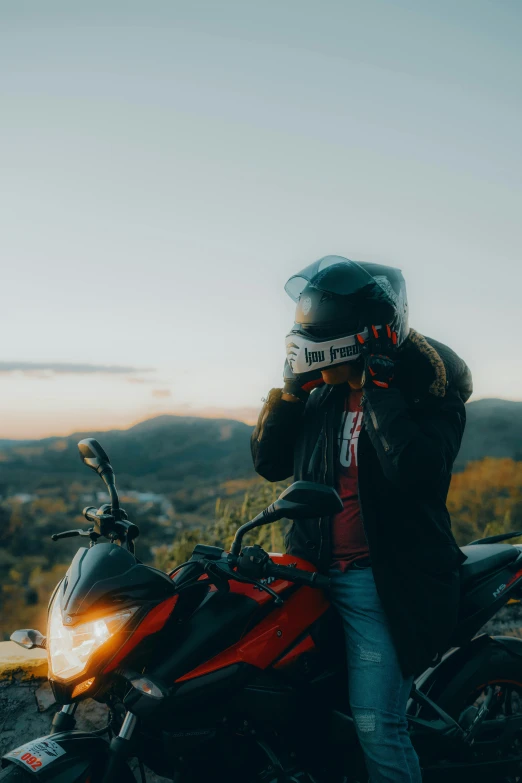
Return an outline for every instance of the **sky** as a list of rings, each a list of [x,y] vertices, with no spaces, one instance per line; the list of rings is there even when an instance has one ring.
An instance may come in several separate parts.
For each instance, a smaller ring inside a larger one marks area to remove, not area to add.
[[[449,345],[467,361],[474,375],[475,396],[521,399],[522,181],[522,6],[518,0],[366,0],[162,1],[4,0],[0,5],[0,253],[3,283],[0,289],[0,438],[26,438],[119,427],[165,412],[253,419],[268,389],[281,384],[285,336],[293,322],[294,305],[282,289],[289,275],[329,253],[401,267],[408,285],[411,326]]]

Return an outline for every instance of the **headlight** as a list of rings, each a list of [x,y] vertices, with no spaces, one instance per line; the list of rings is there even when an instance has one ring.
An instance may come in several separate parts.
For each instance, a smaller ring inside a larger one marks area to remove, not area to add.
[[[49,672],[54,677],[64,681],[69,681],[84,672],[93,653],[102,645],[119,631],[130,619],[138,607],[131,608],[73,627],[68,627],[63,624],[60,607],[59,595],[57,594],[51,608],[49,618],[47,643]]]

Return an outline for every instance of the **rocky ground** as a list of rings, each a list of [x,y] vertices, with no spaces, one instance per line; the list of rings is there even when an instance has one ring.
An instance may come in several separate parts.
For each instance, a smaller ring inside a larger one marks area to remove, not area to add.
[[[30,739],[45,735],[49,732],[51,722],[57,708],[48,683],[40,679],[23,680],[15,673],[13,676],[0,682],[0,755]],[[492,621],[482,629],[489,634],[517,636],[522,639],[522,604],[513,604],[503,608]],[[91,701],[85,701],[80,704],[77,711],[77,728],[88,731],[100,728],[106,721],[106,710],[104,706]],[[166,779],[158,777],[148,770],[147,779],[148,783],[166,783]],[[135,771],[136,779],[139,780],[139,773]]]
[[[515,603],[504,606],[491,621],[484,626],[481,631],[493,635],[503,635],[514,636],[522,638],[522,602],[520,603]]]
[[[57,709],[49,684],[45,681],[37,680],[22,681],[14,678],[0,682],[0,756],[6,752],[33,738],[43,736],[49,733],[51,722]],[[89,731],[101,728],[107,721],[106,707],[88,700],[80,704],[76,713],[78,729]],[[147,769],[147,783],[167,783],[167,779],[157,776]],[[134,764],[135,780],[140,781],[139,772]]]

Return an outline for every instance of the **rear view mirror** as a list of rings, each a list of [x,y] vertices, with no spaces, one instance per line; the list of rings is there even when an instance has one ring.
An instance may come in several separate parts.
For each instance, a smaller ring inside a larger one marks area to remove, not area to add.
[[[78,445],[81,461],[88,467],[97,472],[107,486],[110,495],[113,514],[119,510],[119,501],[115,485],[114,471],[111,465],[107,454],[97,440],[93,438],[87,438],[80,441]]]
[[[98,441],[93,438],[82,439],[78,444],[78,447],[81,459],[84,464],[95,471],[101,476],[107,472],[114,473],[108,456]]]
[[[343,510],[343,504],[336,490],[330,486],[306,481],[297,481],[287,488],[274,503],[273,507],[280,519],[283,515],[289,519],[296,519],[319,516],[331,516]]]
[[[230,552],[233,557],[238,556],[241,550],[241,544],[244,534],[257,527],[271,523],[284,517],[294,520],[310,517],[331,516],[342,510],[343,504],[336,490],[326,485],[305,481],[297,481],[285,490],[276,501],[252,520],[246,523],[239,528],[232,543]]]
[[[10,637],[11,641],[26,649],[33,649],[35,648],[46,649],[46,639],[38,630],[28,629],[24,629],[22,630],[17,630],[12,633]]]

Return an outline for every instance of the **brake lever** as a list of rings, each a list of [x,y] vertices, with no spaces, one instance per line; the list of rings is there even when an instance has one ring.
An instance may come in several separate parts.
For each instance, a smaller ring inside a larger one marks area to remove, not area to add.
[[[272,589],[259,581],[245,577],[236,571],[229,570],[230,578],[232,578],[239,582],[251,584],[257,587],[257,588],[266,592],[274,599],[274,603],[279,606],[284,604],[283,599]],[[220,570],[224,571],[226,570],[216,563],[216,567]]]
[[[65,531],[51,535],[51,539],[54,541],[64,538],[79,536],[85,537],[89,537],[92,541],[96,541],[100,537],[99,534],[94,531],[93,528],[87,530],[79,529]]]

